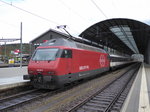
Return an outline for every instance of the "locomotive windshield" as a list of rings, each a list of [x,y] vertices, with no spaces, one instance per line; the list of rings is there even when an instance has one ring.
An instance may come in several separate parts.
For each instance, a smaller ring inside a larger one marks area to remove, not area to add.
[[[48,48],[46,49],[37,49],[32,58],[32,60],[37,61],[49,61],[57,59],[56,58],[57,53],[59,49],[55,48]]]

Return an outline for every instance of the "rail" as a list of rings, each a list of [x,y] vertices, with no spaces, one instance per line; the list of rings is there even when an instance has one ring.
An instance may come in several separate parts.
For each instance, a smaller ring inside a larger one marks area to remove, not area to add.
[[[86,112],[90,111],[95,112],[107,112],[111,110],[117,101],[122,95],[126,89],[126,88],[130,88],[126,86],[128,85],[132,86],[131,85],[129,82],[134,80],[131,78],[134,78],[139,67],[139,64],[135,64],[137,65],[133,65],[130,69],[130,70],[125,73],[120,77],[112,82],[101,90],[92,95],[86,99],[77,104],[69,110],[66,112]]]

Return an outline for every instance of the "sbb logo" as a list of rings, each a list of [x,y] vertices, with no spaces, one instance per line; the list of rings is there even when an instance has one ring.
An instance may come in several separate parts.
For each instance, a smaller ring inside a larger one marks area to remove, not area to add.
[[[105,65],[105,60],[106,62],[105,57],[104,55],[101,55],[99,60],[101,68],[102,67],[106,66]]]

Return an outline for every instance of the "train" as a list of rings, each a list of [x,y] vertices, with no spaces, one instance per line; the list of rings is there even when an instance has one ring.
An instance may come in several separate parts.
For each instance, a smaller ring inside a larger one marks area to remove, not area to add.
[[[95,47],[78,42],[75,41],[71,39],[58,38],[56,39],[52,39],[44,43],[38,47],[37,47],[30,60],[28,66],[28,74],[23,76],[24,81],[25,80],[30,80],[31,84],[36,88],[49,89],[53,89],[61,87],[66,84],[68,84],[72,82],[82,80],[87,78],[96,76],[96,75],[110,70],[111,66],[114,67],[112,68],[116,67],[111,64],[115,62],[113,61],[112,63],[111,58],[113,57],[113,60],[117,58],[114,57],[109,55],[106,51],[100,48]]]
[[[109,54],[110,56],[110,68],[111,70],[115,70],[122,67],[126,65],[128,65],[135,62],[137,61],[133,61],[135,60],[129,56],[125,56],[113,54]]]

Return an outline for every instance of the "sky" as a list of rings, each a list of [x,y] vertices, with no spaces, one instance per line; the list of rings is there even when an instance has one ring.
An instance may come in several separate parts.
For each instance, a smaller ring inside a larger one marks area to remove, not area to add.
[[[143,22],[149,25],[150,25],[150,10],[149,3],[150,5],[150,0],[0,0],[0,39],[3,38],[20,38],[20,25],[21,21],[22,23],[23,32],[22,33],[23,43],[27,43],[29,42],[43,33],[50,29],[50,28],[56,30],[63,32],[63,30],[59,29],[57,29],[57,26],[62,25],[67,25],[67,26],[66,30],[71,33],[70,34],[74,36],[78,36],[81,33],[87,28],[98,22],[114,18],[125,18],[137,20],[141,22]]]

